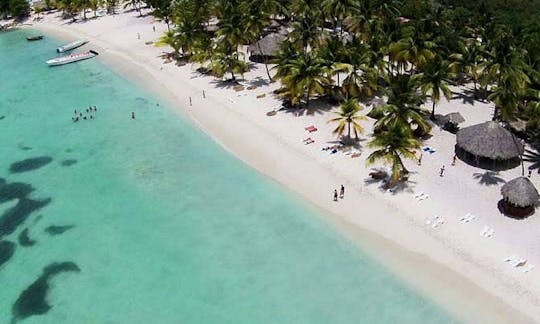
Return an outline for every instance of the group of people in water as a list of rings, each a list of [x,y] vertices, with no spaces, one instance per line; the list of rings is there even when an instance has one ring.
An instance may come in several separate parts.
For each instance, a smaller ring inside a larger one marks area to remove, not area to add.
[[[77,122],[81,120],[94,119],[94,115],[93,114],[97,112],[97,107],[95,106],[89,106],[88,108],[83,111],[78,111],[76,108],[74,111],[74,116],[72,116],[72,120],[73,122]]]

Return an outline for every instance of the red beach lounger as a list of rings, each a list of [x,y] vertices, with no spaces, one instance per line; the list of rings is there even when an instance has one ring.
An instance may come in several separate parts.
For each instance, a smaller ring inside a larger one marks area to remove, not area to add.
[[[311,133],[312,132],[314,132],[318,130],[314,125],[310,125],[310,126],[305,127],[305,130]]]

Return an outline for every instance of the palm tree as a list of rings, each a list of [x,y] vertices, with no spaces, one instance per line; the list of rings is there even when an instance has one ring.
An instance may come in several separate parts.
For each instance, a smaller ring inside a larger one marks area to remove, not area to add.
[[[171,30],[168,30],[161,36],[155,44],[155,46],[160,47],[165,46],[169,46],[173,48],[175,57],[178,57],[182,44],[180,43],[175,31]]]
[[[306,105],[309,106],[309,102],[312,95],[317,94],[321,95],[326,93],[327,88],[333,83],[330,77],[331,71],[325,64],[324,60],[318,57],[314,57],[310,54],[301,54],[296,58],[287,63],[283,69],[287,71],[287,74],[283,76],[279,75],[282,83],[282,91],[291,102],[293,106],[299,102],[304,95],[305,97]]]
[[[529,92],[531,93],[530,98],[525,108],[525,115],[527,118],[527,127],[531,129],[535,129],[540,130],[540,90],[535,90],[531,89]]]
[[[247,13],[245,19],[245,32],[250,41],[255,41],[258,49],[264,58],[264,62],[267,75],[270,81],[272,80],[269,70],[268,66],[268,62],[266,57],[262,51],[259,40],[261,35],[266,27],[270,25],[270,12],[266,12],[261,9],[261,4],[258,2],[261,0],[252,0],[245,2],[246,6],[245,10]],[[278,10],[273,8],[277,5],[275,5],[266,0],[263,4],[267,6],[272,10]]]
[[[482,54],[484,51],[482,44],[475,39],[469,39],[459,45],[459,52],[450,55],[451,62],[450,67],[453,73],[462,72],[468,76],[473,83],[474,98],[477,99],[477,86],[481,71],[481,64],[483,59]]]
[[[276,58],[271,62],[276,65],[272,68],[277,70],[274,76],[274,79],[281,79],[290,74],[290,67],[291,67],[289,63],[298,58],[300,54],[296,49],[293,43],[287,40],[286,40],[279,45],[279,50]]]
[[[354,96],[366,95],[370,96],[376,87],[377,78],[374,80],[367,78],[374,69],[371,68],[371,57],[370,48],[358,42],[354,42],[348,46],[346,51],[347,63],[338,64],[339,69],[346,72],[347,74],[341,86],[345,97]]]
[[[118,0],[105,0],[106,10],[107,8],[107,13],[112,14],[116,14],[116,8],[118,4]]]
[[[341,39],[336,36],[331,36],[324,40],[324,45],[317,49],[316,55],[326,61],[326,65],[332,70],[332,76],[337,76],[337,86],[340,87],[340,73],[344,71],[345,69],[344,63],[347,59],[348,51],[345,45]]]
[[[531,149],[525,149],[525,152],[523,156],[523,160],[528,162],[532,162],[532,165],[529,166],[529,170],[532,170],[537,169],[537,170],[540,175],[540,140],[538,135],[540,135],[540,132],[536,131],[538,132],[532,132],[530,133],[535,133],[531,136],[535,139],[531,144]]]
[[[90,0],[89,3],[89,8],[93,11],[94,15],[94,18],[98,17],[97,16],[97,11],[99,8],[101,4],[101,0]]]
[[[340,35],[342,35],[343,29],[343,24],[344,20],[357,4],[357,2],[353,0],[323,0],[321,4],[324,13],[328,16],[332,17],[334,25],[334,29],[340,28]]]
[[[166,0],[146,0],[145,2],[153,8],[152,15],[158,20],[163,21],[167,24],[167,29],[170,30],[170,24],[173,17],[176,18],[176,14],[173,10],[179,8],[181,4],[186,2],[176,2],[174,7],[172,1]]]
[[[398,67],[403,72],[405,69],[406,64],[409,64],[409,69],[410,73],[414,68],[421,68],[425,63],[434,58],[435,55],[433,51],[435,44],[429,41],[425,41],[419,38],[419,37],[413,27],[409,27],[405,33],[405,37],[398,42],[391,45],[389,49],[389,53],[391,60],[398,63]]]
[[[412,129],[413,124],[417,127],[417,131],[421,134],[427,134],[431,129],[431,127],[422,114],[420,107],[424,103],[424,98],[418,90],[418,76],[405,75],[398,75],[387,77],[388,88],[383,89],[388,98],[387,104],[379,108],[380,112],[384,115],[375,124],[375,131],[378,132],[391,127],[396,124],[405,125]]]
[[[432,103],[431,119],[435,120],[435,106],[440,101],[441,91],[447,100],[450,100],[452,94],[449,86],[451,83],[454,76],[450,69],[448,62],[443,60],[437,56],[436,58],[430,61],[422,67],[422,72],[419,76],[420,87],[425,96],[429,93]]]
[[[374,136],[376,137],[367,145],[371,148],[379,148],[368,156],[367,161],[368,164],[372,164],[380,160],[386,163],[390,163],[392,167],[392,176],[389,186],[395,185],[402,177],[404,175],[409,173],[404,164],[402,158],[414,159],[416,158],[413,150],[420,148],[420,142],[414,138],[410,128],[401,124],[395,124],[383,132],[380,133]]]
[[[347,98],[340,106],[340,111],[335,113],[339,116],[328,121],[329,122],[338,122],[336,129],[332,132],[338,136],[338,138],[342,136],[347,127],[347,138],[351,141],[351,125],[353,129],[355,134],[355,138],[358,139],[358,133],[363,134],[364,130],[362,126],[358,122],[366,119],[366,117],[358,114],[359,111],[363,110],[364,107],[360,105],[356,98]]]
[[[519,67],[515,68],[507,65],[499,76],[499,81],[497,85],[493,90],[488,99],[492,100],[495,104],[495,111],[494,109],[493,119],[501,119],[504,121],[509,122],[515,118],[521,98],[524,94],[526,86],[530,81],[528,77]]]
[[[299,49],[303,49],[304,53],[308,53],[308,48],[313,48],[318,45],[320,41],[321,29],[319,23],[319,18],[313,13],[300,16],[292,25],[293,29],[289,35],[289,39],[295,44],[296,44]]]
[[[232,82],[236,80],[236,73],[243,75],[248,69],[247,63],[239,59],[237,53],[230,54],[223,48],[218,48],[214,54],[211,61],[210,65],[211,73],[215,76],[219,78],[223,78],[226,73],[230,73]]]
[[[135,8],[139,14],[139,16],[142,16],[141,5],[142,5],[142,1],[140,0],[124,0],[124,9],[125,9],[131,6]]]

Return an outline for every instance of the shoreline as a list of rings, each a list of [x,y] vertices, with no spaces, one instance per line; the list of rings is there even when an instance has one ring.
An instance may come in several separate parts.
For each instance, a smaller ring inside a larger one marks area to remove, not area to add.
[[[195,100],[192,109],[186,103],[189,96],[199,95],[203,89],[186,75],[180,81],[175,77],[186,72],[176,69],[176,74],[168,75],[146,57],[127,54],[110,42],[70,28],[68,32],[61,26],[50,23],[38,23],[30,28],[36,28],[61,39],[68,39],[72,36],[88,37],[93,45],[101,46],[101,61],[124,77],[166,100],[168,105],[183,116],[188,118],[223,147],[254,169],[298,194],[329,216],[327,221],[369,254],[423,294],[431,297],[439,295],[443,301],[434,299],[437,304],[449,307],[451,313],[460,312],[465,322],[484,319],[481,309],[495,321],[531,322],[530,316],[536,321],[540,320],[539,307],[536,294],[525,289],[510,289],[514,279],[490,268],[489,260],[476,261],[475,255],[464,253],[468,246],[457,249],[447,241],[442,241],[413,220],[413,215],[404,216],[407,202],[401,196],[391,202],[374,194],[362,186],[360,177],[350,178],[336,172],[331,163],[325,164],[313,159],[288,141],[239,111],[229,102],[208,92],[205,104]],[[335,205],[330,199],[329,184],[339,186],[340,182],[347,186],[347,199]],[[462,300],[460,304],[449,305],[465,297],[482,300],[481,305],[468,305],[470,300]],[[459,286],[458,292],[447,292],[458,296],[440,296],[441,291]],[[213,77],[198,77],[210,88]],[[366,210],[367,215],[358,215],[357,210]],[[428,287],[438,281],[443,287]],[[420,265],[423,273],[414,277]],[[294,168],[290,165],[300,165],[302,169]],[[430,283],[425,276],[434,278]],[[514,310],[510,303],[517,303]],[[508,279],[512,280],[509,284],[503,283]],[[528,315],[522,317],[518,312]],[[412,264],[401,267],[407,262]]]

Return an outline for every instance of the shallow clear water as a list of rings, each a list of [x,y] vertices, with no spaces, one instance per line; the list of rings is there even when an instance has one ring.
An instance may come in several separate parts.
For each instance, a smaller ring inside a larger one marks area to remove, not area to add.
[[[96,59],[56,68],[48,68],[44,61],[56,55],[54,49],[60,43],[49,38],[38,42],[27,42],[24,38],[30,31],[15,31],[0,35],[0,179],[0,239],[16,243],[13,255],[0,266],[0,324],[16,318],[28,323],[434,323],[456,321],[430,301],[418,295],[328,226],[316,210],[235,159],[189,123],[158,103],[156,99],[112,72]],[[99,107],[92,119],[73,122],[74,109],[82,110],[91,105]],[[44,268],[56,262],[60,265],[43,274]],[[130,119],[133,110],[137,120]]]

